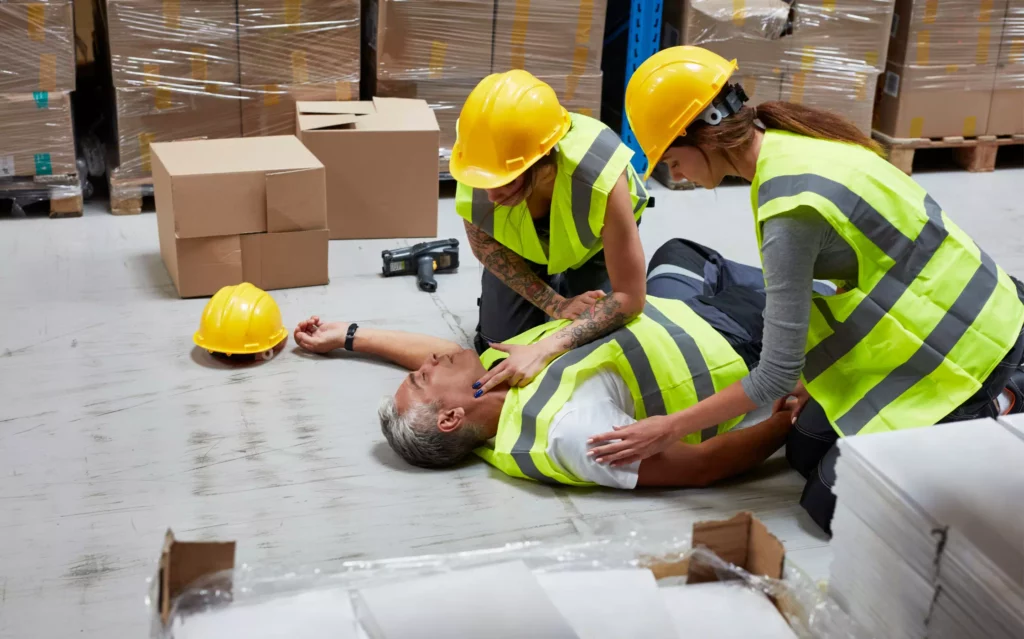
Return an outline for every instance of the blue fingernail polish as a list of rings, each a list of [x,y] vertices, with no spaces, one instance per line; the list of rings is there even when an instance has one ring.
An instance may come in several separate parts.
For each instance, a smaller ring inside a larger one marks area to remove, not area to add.
[[[477,389],[481,387],[481,383],[479,382],[475,382],[472,387],[473,389]]]
[[[474,395],[474,398],[479,398],[482,396],[483,392],[482,390],[478,390]]]

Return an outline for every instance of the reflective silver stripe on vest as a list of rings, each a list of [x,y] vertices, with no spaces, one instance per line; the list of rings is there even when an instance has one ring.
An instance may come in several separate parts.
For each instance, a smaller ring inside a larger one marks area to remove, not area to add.
[[[647,416],[662,416],[667,414],[663,393],[648,357],[635,335],[627,328],[623,327],[604,337],[564,354],[547,368],[538,388],[523,408],[520,433],[510,452],[522,473],[541,482],[558,483],[539,471],[529,452],[537,439],[537,417],[557,391],[567,368],[580,362],[600,346],[613,341],[617,341],[631,367],[637,382]],[[653,305],[647,304],[644,311],[645,315],[666,329],[675,342],[690,372],[699,401],[711,396],[716,392],[709,368],[694,339],[681,327],[674,323]],[[718,428],[714,426],[703,430],[701,434],[702,442],[717,435]]]
[[[609,128],[604,128],[598,135],[572,174],[571,208],[577,234],[582,245],[588,249],[593,247],[597,239],[591,230],[589,219],[593,188],[598,178],[605,169],[616,151],[622,143],[620,138]]]
[[[473,225],[482,230],[493,238],[494,236],[494,205],[489,199],[485,189],[472,189],[472,201],[471,216]]]
[[[537,416],[554,395],[561,383],[562,375],[568,367],[578,363],[600,346],[615,338],[615,332],[595,341],[565,353],[549,365],[537,389],[522,410],[520,434],[512,448],[511,455],[523,474],[539,481],[549,483],[559,483],[545,475],[538,469],[529,453],[535,442],[537,431]]]
[[[938,251],[948,234],[942,219],[941,208],[930,196],[925,195],[924,206],[928,219],[915,241],[908,238],[871,205],[844,185],[815,174],[775,177],[761,185],[758,192],[759,207],[776,198],[811,192],[830,200],[861,233],[895,262],[844,322],[837,322],[823,298],[816,298],[814,303],[833,332],[808,351],[803,375],[806,381],[811,382],[860,343],[893,307]],[[998,270],[989,256],[981,250],[981,265],[953,305],[914,355],[882,380],[836,422],[840,429],[846,435],[855,434],[886,406],[937,368],[978,316],[997,286]]]
[[[646,304],[644,314],[665,328],[676,344],[686,364],[691,376],[698,401],[702,401],[716,393],[708,365],[694,339],[687,332],[667,318],[661,311],[651,304]],[[701,430],[701,441],[706,441],[717,434],[718,430],[717,425]]]
[[[843,435],[854,435],[877,415],[882,409],[940,366],[946,357],[979,315],[998,285],[998,270],[993,260],[986,254],[982,252],[980,265],[957,299],[914,354],[905,362],[891,372],[840,418],[835,421]]]
[[[634,216],[638,213],[643,206],[649,201],[649,195],[640,178],[630,164],[629,170],[633,178],[636,192],[638,199],[633,211]]]

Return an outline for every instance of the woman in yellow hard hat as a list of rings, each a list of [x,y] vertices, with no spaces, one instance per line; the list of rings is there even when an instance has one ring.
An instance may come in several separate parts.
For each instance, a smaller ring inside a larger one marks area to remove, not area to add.
[[[562,331],[531,346],[498,347],[512,354],[479,381],[480,395],[501,382],[527,384],[552,358],[621,326],[643,309],[645,297],[645,262],[637,226],[649,199],[646,190],[630,164],[632,153],[612,130],[593,118],[565,111],[551,87],[524,70],[515,70],[486,77],[470,94],[461,110],[449,171],[458,182],[455,210],[463,217],[473,253],[484,266],[479,321],[475,342],[478,352],[555,318],[575,320]]]
[[[845,118],[827,111],[780,101],[748,108],[742,87],[729,81],[738,65],[699,47],[675,47],[658,52],[640,66],[630,80],[625,99],[628,118],[651,167],[664,160],[674,176],[714,189],[727,175],[748,179],[767,293],[761,361],[746,378],[674,415],[651,418],[594,438],[591,453],[605,463],[628,464],[661,452],[679,438],[774,403],[776,411],[793,398],[798,412],[787,445],[787,458],[808,480],[801,503],[826,531],[836,502],[831,492],[839,437],[880,432],[1019,411],[1024,408],[1022,360],[1024,356],[1022,286],[994,263],[916,182],[885,160],[877,144]],[[836,281],[838,294],[823,297],[811,291],[815,278]]]

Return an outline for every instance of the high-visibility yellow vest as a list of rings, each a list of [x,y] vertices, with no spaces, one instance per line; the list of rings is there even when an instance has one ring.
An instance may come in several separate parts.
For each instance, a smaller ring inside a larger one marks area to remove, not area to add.
[[[508,475],[552,483],[575,485],[593,485],[563,473],[547,454],[548,434],[552,419],[571,397],[576,387],[602,367],[612,366],[625,382],[633,399],[636,419],[677,412],[695,404],[748,374],[744,361],[715,329],[681,301],[648,297],[644,312],[623,327],[602,338],[566,353],[556,359],[525,387],[509,389],[500,417],[496,437],[487,446],[476,449],[476,454]],[[566,319],[538,326],[505,343],[532,344],[571,323]],[[696,444],[730,429],[742,419],[736,419],[687,437],[683,441]],[[480,358],[487,369],[508,354],[490,348]]]
[[[549,275],[580,267],[603,248],[601,238],[608,195],[623,172],[627,172],[634,217],[639,220],[648,202],[648,192],[630,164],[632,152],[612,130],[598,120],[578,114],[571,114],[572,126],[554,149],[557,170],[549,217],[550,245],[539,237],[525,200],[513,207],[494,205],[488,199],[486,190],[471,188],[458,183],[456,194],[456,210],[459,215],[517,254],[532,262],[547,265]]]
[[[857,282],[841,284],[848,291],[831,297],[813,296],[802,382],[841,436],[934,425],[973,395],[1015,344],[1024,320],[1024,309],[1011,278],[944,214],[940,206],[912,179],[868,150],[858,146],[770,130],[764,135],[751,192],[759,245],[764,221],[803,206],[817,211],[853,248],[859,263]]]

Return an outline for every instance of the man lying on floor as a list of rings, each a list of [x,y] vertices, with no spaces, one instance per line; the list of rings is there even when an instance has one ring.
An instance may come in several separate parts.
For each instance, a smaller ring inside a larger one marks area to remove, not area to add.
[[[761,463],[783,444],[790,427],[790,414],[784,410],[768,418],[748,416],[698,433],[635,465],[616,467],[598,463],[588,453],[588,438],[613,427],[626,425],[644,417],[682,410],[746,375],[759,356],[765,295],[761,270],[727,261],[710,249],[682,240],[671,240],[654,255],[648,274],[648,300],[644,313],[619,330],[553,360],[530,384],[520,388],[500,386],[477,399],[473,384],[507,354],[491,348],[482,355],[441,338],[360,327],[352,336],[349,349],[387,359],[411,371],[393,397],[384,398],[379,411],[382,430],[392,448],[409,463],[428,468],[452,467],[473,452],[508,475],[571,485],[598,485],[629,489],[639,486],[701,487],[746,471]],[[295,342],[316,354],[344,347],[351,325],[339,322],[323,323],[315,316],[296,327]],[[570,323],[562,319],[523,333],[505,344],[530,344]]]

